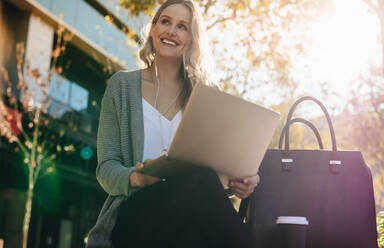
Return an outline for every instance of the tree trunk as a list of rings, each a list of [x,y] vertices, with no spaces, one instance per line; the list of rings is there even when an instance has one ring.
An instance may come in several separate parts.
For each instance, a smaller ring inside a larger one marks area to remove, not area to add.
[[[23,246],[21,247],[26,248],[27,248],[28,237],[29,227],[30,223],[32,206],[33,194],[33,186],[31,185],[29,185],[28,189],[26,202],[25,205],[25,213],[23,223]]]

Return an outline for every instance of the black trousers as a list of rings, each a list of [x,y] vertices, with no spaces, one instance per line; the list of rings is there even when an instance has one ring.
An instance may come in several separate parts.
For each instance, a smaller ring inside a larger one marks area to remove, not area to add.
[[[126,247],[234,247],[239,248],[250,247],[250,240],[249,231],[233,207],[215,172],[207,169],[197,167],[191,172],[167,179],[165,182],[160,182],[142,189],[123,203],[119,211],[116,224],[112,234],[112,242],[115,248]]]

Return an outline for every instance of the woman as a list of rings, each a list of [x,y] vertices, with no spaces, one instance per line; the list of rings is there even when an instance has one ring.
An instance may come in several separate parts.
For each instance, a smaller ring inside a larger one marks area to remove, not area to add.
[[[151,23],[148,37],[140,52],[140,58],[146,65],[146,69],[130,72],[118,72],[112,76],[103,97],[98,134],[98,164],[96,174],[98,180],[109,195],[102,209],[96,224],[90,232],[88,239],[88,247],[129,247],[243,247],[248,239],[246,231],[231,204],[216,174],[210,170],[197,167],[192,168],[192,173],[163,181],[157,178],[141,174],[140,169],[144,166],[142,161],[155,158],[167,151],[180,121],[182,110],[186,103],[194,84],[200,82],[208,84],[209,78],[206,48],[200,14],[193,1],[179,0],[168,0],[158,10]],[[242,180],[231,181],[229,186],[233,193],[241,198],[245,198],[252,192],[259,179],[256,174]]]

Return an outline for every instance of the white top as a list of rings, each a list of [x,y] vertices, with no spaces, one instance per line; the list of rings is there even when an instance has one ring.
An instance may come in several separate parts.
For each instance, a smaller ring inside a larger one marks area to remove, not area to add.
[[[143,106],[144,128],[144,143],[143,162],[147,159],[155,159],[165,154],[164,150],[168,151],[174,137],[177,129],[181,120],[182,114],[181,110],[176,114],[172,120],[169,120],[162,115],[162,114],[143,98],[142,97]]]

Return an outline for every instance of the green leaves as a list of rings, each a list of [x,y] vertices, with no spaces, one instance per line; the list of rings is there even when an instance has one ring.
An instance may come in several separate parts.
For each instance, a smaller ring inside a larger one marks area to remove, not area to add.
[[[143,13],[147,15],[153,15],[155,7],[160,3],[165,1],[153,0],[120,0],[120,5],[125,8],[128,9],[133,16],[137,16]]]

